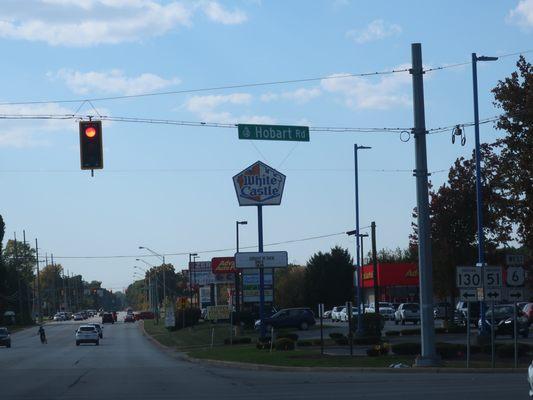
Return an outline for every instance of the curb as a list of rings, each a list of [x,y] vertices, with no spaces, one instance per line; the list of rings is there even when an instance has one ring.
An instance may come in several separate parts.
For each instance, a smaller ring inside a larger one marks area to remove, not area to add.
[[[179,352],[169,347],[162,344],[145,331],[143,321],[139,328],[144,336],[158,348],[173,357],[185,361],[195,364],[204,366],[223,367],[228,367],[241,370],[266,371],[283,372],[326,372],[337,373],[341,372],[350,373],[356,372],[389,373],[431,373],[450,374],[454,373],[475,374],[481,373],[486,374],[504,373],[509,374],[527,374],[527,368],[457,368],[423,367],[417,368],[413,367],[409,368],[362,367],[304,367],[282,366],[259,364],[229,361],[194,358],[185,353]]]

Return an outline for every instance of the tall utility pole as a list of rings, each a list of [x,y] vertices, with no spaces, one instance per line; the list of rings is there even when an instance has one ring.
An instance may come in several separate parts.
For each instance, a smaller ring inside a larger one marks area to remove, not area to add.
[[[372,251],[373,273],[373,279],[374,301],[374,311],[376,315],[379,315],[379,301],[380,293],[379,295],[378,276],[377,251],[376,246],[376,225],[373,220],[371,223],[371,235]]]
[[[18,243],[16,237],[16,231],[14,234],[14,247],[15,267],[18,284],[18,305],[19,307],[18,312],[16,316],[19,320],[19,324],[23,324],[22,317],[23,319],[22,310],[22,290],[21,283],[22,277],[21,270],[18,258]]]
[[[37,300],[38,320],[41,325],[43,321],[42,314],[40,292],[40,285],[39,281],[40,277],[39,258],[38,245],[38,241],[36,237],[35,241],[36,249],[36,254],[37,274],[37,286],[36,284],[37,292]]]
[[[421,43],[413,43],[411,48],[412,52],[412,67],[410,71],[412,75],[413,92],[414,125],[415,157],[416,165],[414,173],[416,181],[418,220],[418,234],[419,244],[418,249],[419,263],[420,295],[421,339],[421,356],[417,358],[415,364],[422,367],[427,366],[435,366],[440,364],[440,359],[436,353],[435,348],[434,320],[433,315],[433,281],[430,240],[430,233],[428,179],[426,142],[426,135],[423,80],[423,71]]]
[[[477,215],[478,251],[478,266],[483,268],[485,264],[484,255],[484,243],[483,220],[482,186],[481,173],[481,160],[480,145],[479,122],[478,100],[477,67],[477,61],[494,61],[498,60],[498,57],[492,57],[482,56],[478,57],[476,53],[472,53],[473,96],[474,106],[475,147],[476,177],[476,193]],[[479,334],[482,335],[488,335],[487,328],[485,321],[485,307],[484,302],[481,302],[480,307],[480,318],[482,322]]]
[[[235,322],[237,327],[240,327],[240,312],[241,304],[240,300],[241,296],[240,292],[240,273],[236,268],[235,277],[235,298],[236,320]],[[240,252],[239,251],[239,225],[247,225],[248,221],[236,221],[236,253]]]

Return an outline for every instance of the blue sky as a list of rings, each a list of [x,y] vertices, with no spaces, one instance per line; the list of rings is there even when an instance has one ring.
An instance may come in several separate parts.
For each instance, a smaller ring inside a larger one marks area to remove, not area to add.
[[[116,116],[227,123],[268,123],[355,127],[412,127],[411,80],[409,73],[319,80],[309,82],[83,103],[83,99],[215,87],[219,86],[401,69],[410,65],[410,44],[422,42],[424,65],[429,68],[470,61],[472,52],[495,56],[530,50],[533,27],[533,0],[495,1],[257,1],[51,0],[4,0],[0,12],[0,88],[0,115],[60,115],[67,114]],[[283,203],[264,210],[265,244],[334,233],[354,229],[353,143],[373,147],[359,154],[361,226],[376,220],[378,248],[406,247],[410,230],[411,212],[415,202],[415,182],[410,171],[414,166],[414,141],[402,142],[396,133],[367,134],[311,132],[311,142],[297,144],[238,141],[236,129],[114,122],[104,122],[104,169],[91,178],[87,171],[80,171],[77,121],[0,120],[0,177],[2,192],[0,211],[5,220],[7,238],[26,230],[28,240],[38,236],[42,253],[53,253],[66,269],[117,290],[131,282],[136,255],[145,254],[137,247],[143,245],[167,255],[233,247],[235,243],[235,219],[250,221],[241,231],[241,246],[257,244],[256,209],[238,206],[230,177],[259,159],[287,175]],[[425,74],[426,120],[428,129],[473,121],[471,65],[464,65]],[[515,69],[516,55],[479,65],[480,117],[497,116],[489,90]],[[450,131],[428,137],[428,163],[430,171],[447,170],[455,158],[472,153],[473,129],[467,128],[467,146],[450,143]],[[305,263],[314,252],[338,245],[353,249],[353,241],[343,234],[321,239],[267,247],[272,250],[287,250],[291,262]],[[489,123],[481,128],[483,141],[493,141],[497,134]],[[80,99],[71,103],[5,104],[9,102]],[[166,256],[179,269],[186,266],[187,256]],[[133,257],[77,259],[64,257],[131,255]],[[437,172],[431,178],[436,186],[444,181],[447,173]],[[233,252],[201,253],[201,261]]]

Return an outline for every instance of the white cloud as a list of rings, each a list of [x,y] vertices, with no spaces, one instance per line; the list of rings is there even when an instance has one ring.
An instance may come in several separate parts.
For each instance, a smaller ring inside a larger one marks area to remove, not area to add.
[[[516,7],[510,11],[507,17],[507,21],[514,24],[518,25],[524,28],[533,28],[533,0],[520,0]]]
[[[247,19],[247,15],[243,11],[236,9],[232,11],[225,10],[220,4],[214,1],[209,1],[203,5],[203,9],[208,18],[213,21],[228,25],[244,23]]]
[[[247,18],[245,13],[237,9],[230,11],[226,10],[216,1],[202,2],[147,0],[2,0],[0,11],[0,38],[45,42],[51,45],[80,46],[91,46],[101,44],[113,44],[140,41],[148,37],[159,36],[183,27],[191,27],[193,16],[199,11],[204,12],[211,21],[224,24],[235,24],[244,22]]]
[[[76,132],[77,126],[73,120],[31,120],[23,119],[16,120],[4,119],[0,126],[0,147],[24,148],[29,147],[44,146],[50,143],[49,135],[53,133],[68,132]],[[40,105],[0,105],[0,114],[5,115],[64,115],[73,114],[72,110],[53,104],[44,104]]]
[[[403,107],[411,104],[410,97],[404,92],[410,87],[411,81],[411,76],[406,72],[402,72],[381,76],[377,82],[372,81],[376,78],[356,77],[342,77],[331,79],[325,79],[321,81],[321,86],[324,91],[336,94],[341,95],[344,103],[348,107],[354,109],[374,109],[383,110],[398,106]],[[346,74],[333,74],[329,77],[341,76]],[[397,68],[402,69],[409,67],[406,65],[402,65]]]
[[[362,30],[350,30],[346,32],[346,36],[351,39],[360,44],[380,40],[392,36],[397,36],[402,32],[402,28],[397,24],[386,24],[384,20],[380,19],[376,19],[368,24],[366,28]]]
[[[313,88],[300,88],[293,91],[287,91],[280,94],[269,92],[265,93],[260,96],[260,100],[264,102],[270,102],[275,101],[281,99],[294,101],[298,104],[304,104],[321,95],[321,90],[317,87]]]
[[[150,73],[146,73],[133,77],[128,77],[124,75],[123,71],[117,69],[106,72],[97,72],[93,71],[87,72],[82,72],[66,69],[62,69],[55,73],[47,73],[51,79],[59,79],[65,81],[66,85],[74,92],[80,94],[95,93],[119,94],[132,95],[144,93],[148,93],[179,84],[180,80],[177,78],[165,79],[157,75]]]
[[[217,108],[221,106],[238,106],[249,105],[252,100],[252,96],[247,93],[234,93],[227,95],[216,95],[194,96],[187,100],[185,107],[188,111],[198,116],[203,121],[207,122],[234,123],[238,122],[243,123],[275,123],[275,120],[271,117],[259,115],[242,115],[238,117],[228,111],[222,111]]]

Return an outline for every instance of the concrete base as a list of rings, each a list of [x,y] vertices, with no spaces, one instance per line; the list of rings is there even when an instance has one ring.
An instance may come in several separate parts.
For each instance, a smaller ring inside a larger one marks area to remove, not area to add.
[[[438,367],[442,365],[441,359],[439,355],[436,355],[427,357],[418,356],[415,360],[414,368],[415,367]]]

